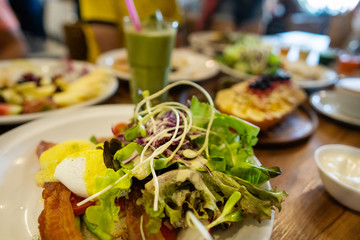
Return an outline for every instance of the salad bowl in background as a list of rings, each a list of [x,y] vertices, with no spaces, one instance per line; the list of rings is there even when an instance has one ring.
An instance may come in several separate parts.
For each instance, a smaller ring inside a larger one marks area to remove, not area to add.
[[[250,35],[246,34],[237,39],[237,41],[233,44],[226,46],[223,51],[215,56],[215,58],[219,63],[222,71],[236,78],[240,78],[245,80],[251,77],[262,74],[274,74],[282,67],[282,63],[281,58],[274,54],[272,50],[272,46],[265,44],[259,36],[255,35]]]

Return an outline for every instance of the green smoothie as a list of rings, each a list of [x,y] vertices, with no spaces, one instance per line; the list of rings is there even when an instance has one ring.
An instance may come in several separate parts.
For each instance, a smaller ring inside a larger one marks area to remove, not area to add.
[[[174,46],[177,25],[171,22],[143,22],[141,26],[141,31],[136,31],[131,22],[124,22],[124,27],[126,47],[128,52],[128,59],[131,71],[131,75],[130,88],[133,102],[137,103],[143,99],[142,92],[149,89],[150,95],[164,88],[168,83],[168,77],[170,70],[170,63],[172,50]],[[166,96],[162,96],[162,101]]]

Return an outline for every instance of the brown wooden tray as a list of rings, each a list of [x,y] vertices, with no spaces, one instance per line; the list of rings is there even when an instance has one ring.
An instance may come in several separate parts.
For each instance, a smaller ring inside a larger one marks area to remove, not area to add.
[[[318,117],[315,111],[310,107],[308,103],[304,103],[304,104],[298,107],[294,112],[289,115],[279,123],[270,129],[265,132],[260,132],[258,136],[258,142],[255,146],[255,148],[278,147],[286,147],[300,143],[307,140],[314,132],[318,126]],[[198,97],[202,101],[207,101],[204,97],[198,90],[190,88],[184,88],[186,89],[181,89],[179,99],[180,102],[184,103],[194,95]],[[222,84],[218,82],[215,86],[211,86],[208,91],[212,97],[216,96],[217,89],[221,89]]]
[[[263,132],[261,131],[258,137],[259,141],[255,147],[271,147],[275,146],[279,147],[292,145],[300,142],[304,141],[312,135],[318,126],[318,118],[316,114],[309,106],[304,104],[298,108],[277,125],[267,131]]]

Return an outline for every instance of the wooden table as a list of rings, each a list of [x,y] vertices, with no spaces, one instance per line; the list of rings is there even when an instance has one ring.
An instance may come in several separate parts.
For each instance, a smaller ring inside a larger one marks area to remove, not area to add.
[[[312,239],[341,240],[360,239],[360,214],[344,207],[329,195],[324,188],[318,173],[314,158],[314,152],[319,146],[327,144],[344,144],[357,147],[360,147],[360,129],[345,125],[326,118],[319,115],[319,125],[313,136],[306,142],[292,147],[277,149],[255,149],[255,153],[264,166],[279,166],[282,170],[283,174],[275,179],[271,180],[271,186],[286,190],[289,195],[282,204],[282,212],[276,212],[274,227],[271,239],[275,240],[284,239]]]
[[[284,174],[270,181],[272,186],[286,191],[289,195],[283,203],[281,212],[276,211],[274,227],[271,240],[287,239],[302,239],[347,240],[360,239],[360,214],[348,209],[340,204],[329,195],[324,188],[320,179],[314,160],[314,152],[317,147],[327,144],[344,144],[357,147],[360,147],[360,128],[344,124],[318,114],[319,118],[318,127],[314,134],[307,140],[292,146],[272,148],[255,148],[255,154],[264,166],[279,166],[282,170]],[[120,87],[116,94],[104,103],[110,104],[121,103],[131,103],[128,91],[128,83],[120,80]],[[212,79],[200,83],[213,95],[213,90],[221,82],[220,75]],[[170,93],[179,97],[185,89],[181,88],[176,88]],[[0,134],[10,129],[15,126],[0,126]]]
[[[350,210],[339,203],[327,193],[320,179],[314,157],[314,153],[317,148],[323,145],[330,144],[343,144],[358,147],[360,148],[360,127],[350,125],[333,120],[320,114],[316,113],[319,120],[318,127],[312,136],[306,140],[290,146],[282,147],[260,148],[255,146],[255,154],[264,166],[278,166],[282,169],[283,174],[271,180],[271,185],[287,192],[289,195],[282,204],[282,208],[281,212],[276,211],[273,232],[270,240],[316,240],[360,240],[360,213]],[[222,83],[211,80],[201,84],[214,96],[213,87]]]

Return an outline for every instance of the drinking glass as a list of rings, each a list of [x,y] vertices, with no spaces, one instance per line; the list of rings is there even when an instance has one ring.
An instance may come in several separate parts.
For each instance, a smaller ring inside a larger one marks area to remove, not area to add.
[[[168,80],[170,69],[171,54],[173,49],[176,36],[178,23],[174,21],[156,21],[146,20],[141,22],[141,30],[137,30],[129,17],[124,17],[124,23],[125,43],[126,45],[131,74],[130,87],[132,101],[136,104],[142,100],[144,91],[148,90],[150,94],[152,94],[162,89],[168,84]],[[158,100],[163,101],[167,98],[165,93]]]

